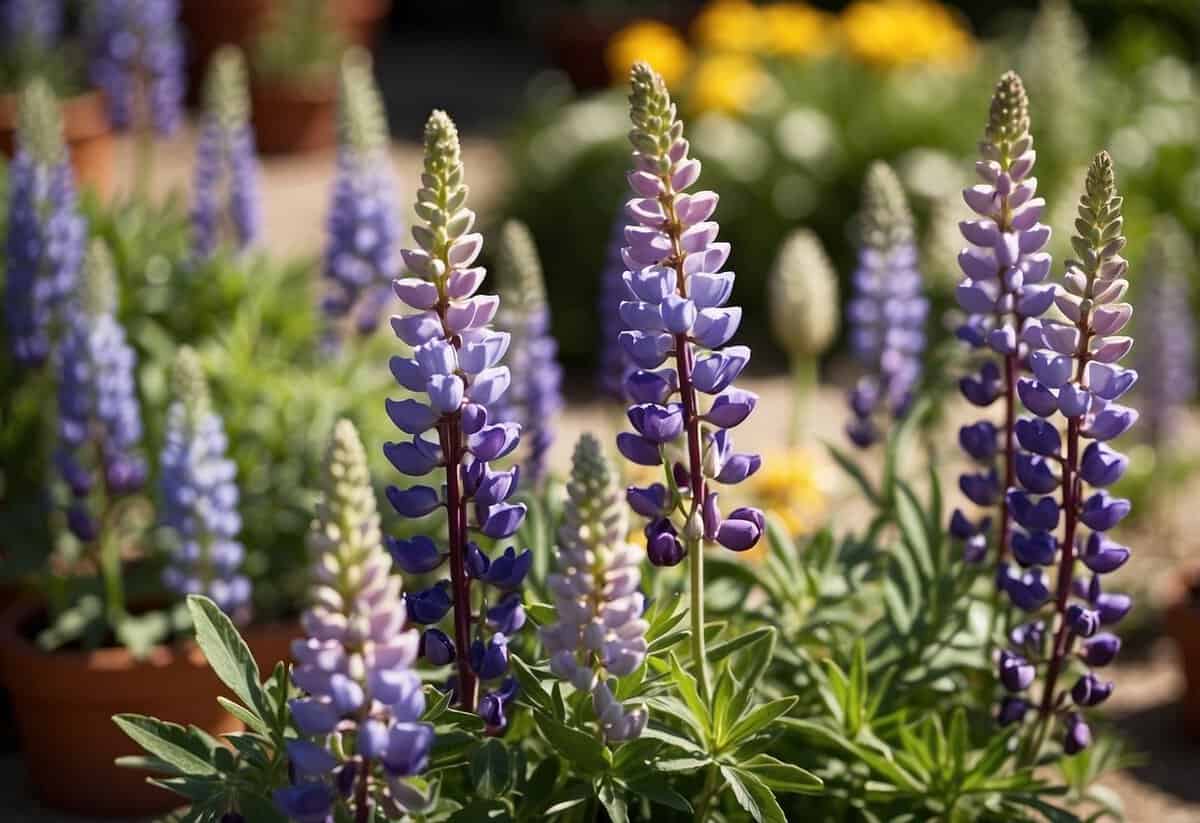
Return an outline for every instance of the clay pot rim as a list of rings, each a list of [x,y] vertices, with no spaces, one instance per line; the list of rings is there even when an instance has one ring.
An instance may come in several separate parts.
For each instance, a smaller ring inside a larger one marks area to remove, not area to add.
[[[191,639],[155,646],[145,658],[137,659],[123,646],[107,647],[88,651],[74,650],[45,652],[27,639],[21,630],[23,626],[45,608],[45,600],[37,597],[27,597],[12,604],[0,614],[0,674],[5,687],[16,694],[33,696],[49,702],[66,693],[83,696],[73,698],[79,702],[88,702],[86,690],[81,690],[78,678],[82,673],[91,678],[119,679],[140,692],[155,689],[153,672],[157,670],[206,670],[207,663],[198,645]],[[285,631],[294,636],[298,627],[287,623],[268,623],[249,627],[241,632],[253,648],[255,639]],[[260,676],[266,677],[269,672],[260,670]],[[104,702],[107,698],[98,697],[96,702]]]
[[[100,90],[92,88],[59,100],[60,104],[65,138],[68,142],[98,137],[111,133],[112,129],[108,116],[106,99]],[[0,93],[0,128],[15,130],[16,126],[19,95],[15,92]]]
[[[317,103],[326,103],[335,101],[337,97],[337,83],[335,71],[315,73],[310,76],[274,75],[264,75],[259,72],[252,73],[251,82],[251,95],[257,103],[270,103],[271,96],[280,96],[292,101],[299,100]]]

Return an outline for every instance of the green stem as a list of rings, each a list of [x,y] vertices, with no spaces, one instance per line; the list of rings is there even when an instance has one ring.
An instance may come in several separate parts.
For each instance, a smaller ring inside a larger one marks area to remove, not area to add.
[[[695,823],[704,823],[706,819],[712,802],[718,792],[719,787],[717,782],[718,774],[718,767],[714,764],[709,767],[704,786],[700,796],[695,805]]]
[[[810,419],[809,410],[814,389],[817,383],[817,363],[815,358],[797,356],[792,361],[792,416],[790,425],[788,442],[791,447],[799,446],[805,439],[805,421]]]
[[[106,617],[110,627],[115,631],[127,615],[120,557],[120,540],[112,537],[107,528],[100,539],[99,566],[104,584]]]
[[[700,696],[705,706],[709,705],[710,691],[705,632],[704,575],[704,546],[701,538],[688,541],[687,551],[689,559],[690,585],[691,651]]]

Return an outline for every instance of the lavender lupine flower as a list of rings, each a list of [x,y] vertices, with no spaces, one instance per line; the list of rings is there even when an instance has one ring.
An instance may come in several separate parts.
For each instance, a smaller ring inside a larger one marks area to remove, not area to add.
[[[601,336],[598,342],[599,366],[597,385],[601,392],[619,402],[628,403],[624,388],[626,379],[636,368],[618,339],[624,325],[620,317],[620,304],[627,298],[628,292],[622,277],[626,268],[623,258],[625,220],[623,212],[614,224],[613,232],[608,244],[604,265],[600,274],[600,288],[597,306]]]
[[[550,318],[541,264],[532,235],[523,223],[509,220],[501,229],[496,266],[498,287],[504,302],[496,323],[511,334],[510,356],[511,388],[493,412],[496,420],[519,422],[528,451],[522,463],[522,470],[531,487],[538,488],[545,476],[547,454],[554,441],[555,418],[564,406],[561,391],[562,371],[557,361],[557,343],[549,330]]]
[[[253,132],[249,120],[249,106],[244,59],[240,50],[233,46],[224,46],[213,57],[206,81],[206,109],[201,121],[194,174],[193,202],[191,216],[193,257],[198,260],[209,259],[217,250],[223,225],[227,227],[234,247],[241,251],[255,244],[261,227],[261,204],[259,194],[259,171]]]
[[[1147,275],[1141,297],[1137,330],[1140,341],[1137,360],[1142,418],[1146,427],[1148,441],[1157,447],[1170,442],[1180,409],[1194,398],[1196,390],[1195,326],[1190,307],[1191,298],[1188,280],[1194,274],[1195,256],[1188,237],[1174,220],[1165,217],[1156,223],[1142,266]]]
[[[957,333],[976,353],[977,369],[960,380],[960,389],[970,404],[983,408],[1003,399],[1003,419],[997,422],[986,419],[962,428],[959,442],[977,467],[960,478],[960,489],[979,509],[994,509],[999,531],[994,553],[998,565],[1011,545],[1028,540],[1024,535],[1014,536],[1005,492],[1019,480],[1029,488],[1048,490],[1056,484],[1046,456],[1018,450],[1017,422],[1018,377],[1028,355],[1028,346],[1020,340],[1027,323],[1047,311],[1054,298],[1054,287],[1044,284],[1052,263],[1044,248],[1050,237],[1050,228],[1039,221],[1046,201],[1036,196],[1036,178],[1031,176],[1035,159],[1026,94],[1019,76],[1008,71],[995,87],[976,169],[983,183],[964,189],[963,198],[977,216],[958,225],[968,245],[957,256],[964,276],[956,290],[957,301],[968,317]],[[979,563],[989,555],[993,514],[974,521],[956,509],[951,524],[951,535],[964,544],[964,557]],[[1020,392],[1020,399],[1034,412],[1046,408],[1043,396],[1036,390]],[[999,579],[1004,580],[1009,570],[999,565]]]
[[[204,594],[239,622],[248,622],[251,584],[241,570],[245,547],[236,539],[241,527],[235,464],[226,456],[227,442],[222,418],[213,411],[203,368],[195,351],[185,346],[177,354],[173,378],[175,398],[169,408],[163,449],[160,460],[165,523],[173,530],[177,541],[163,579],[167,589],[179,595]]]
[[[619,434],[616,444],[623,455],[637,465],[666,465],[669,488],[662,484],[627,490],[630,503],[649,520],[646,529],[648,556],[656,566],[675,565],[690,556],[693,660],[702,694],[707,699],[708,681],[703,625],[703,545],[712,541],[734,551],[745,551],[759,542],[765,519],[758,509],[738,508],[722,518],[713,484],[737,484],[758,470],[762,461],[758,455],[734,452],[730,430],[751,415],[758,396],[731,385],[751,358],[748,346],[725,346],[738,328],[742,309],[728,306],[735,273],[722,270],[731,250],[729,244],[715,241],[720,226],[711,219],[719,197],[712,191],[687,192],[699,178],[700,161],[688,157],[689,145],[663,79],[643,62],[632,67],[631,120],[634,168],[627,176],[634,195],[627,205],[626,247],[622,250],[628,299],[621,304],[620,313],[625,326],[619,341],[638,369],[628,376],[624,387],[632,403],[626,413],[635,431]],[[674,367],[660,368],[671,357]]]
[[[115,128],[123,131],[135,126],[149,128],[164,136],[172,134],[181,120],[184,85],[183,47],[178,26],[178,0],[95,0],[87,19],[87,37],[92,81],[104,92],[109,108],[109,116]]]
[[[73,174],[62,133],[61,119],[53,92],[43,80],[37,78],[22,92],[16,154],[9,167],[8,223],[5,249],[6,259],[5,316],[11,352],[16,362],[29,367],[41,365],[50,353],[58,324],[62,324],[66,300],[75,288],[84,254],[86,223],[78,211]]]
[[[1130,552],[1105,535],[1129,512],[1129,501],[1113,496],[1105,489],[1121,477],[1128,461],[1107,443],[1133,426],[1138,413],[1116,402],[1135,384],[1137,374],[1117,364],[1132,347],[1132,339],[1119,334],[1131,315],[1131,306],[1121,300],[1127,288],[1121,208],[1109,155],[1101,151],[1090,164],[1072,245],[1079,259],[1068,261],[1062,286],[1056,289],[1055,302],[1067,321],[1029,321],[1021,336],[1033,351],[1028,358],[1034,377],[1021,379],[1021,393],[1045,399],[1045,406],[1026,403],[1038,416],[1019,419],[1014,432],[1026,454],[1045,461],[1030,471],[1031,483],[1017,471],[1023,488],[1008,491],[1009,510],[1017,526],[1012,539],[1013,558],[1032,570],[1022,577],[1008,571],[1001,581],[1016,606],[1033,613],[1049,602],[1054,615],[1053,634],[1045,630],[1048,618],[1018,629],[1011,638],[1015,647],[1004,655],[1019,654],[1032,665],[1045,660],[1042,695],[1027,750],[1030,758],[1036,757],[1055,716],[1063,717],[1063,748],[1069,755],[1086,747],[1092,737],[1081,711],[1106,699],[1113,688],[1089,670],[1110,663],[1120,645],[1115,636],[1099,631],[1118,622],[1131,607],[1130,597],[1103,591],[1099,578],[1126,563]],[[1057,688],[1074,651],[1083,673],[1061,693]],[[1058,565],[1053,595],[1045,583],[1041,568]],[[1031,684],[1022,680],[1005,684],[1014,695],[1024,692]],[[1077,560],[1092,573],[1088,582],[1076,577]],[[1051,421],[1056,411],[1066,419],[1065,433]],[[1016,712],[1001,710],[1003,716],[1015,718]],[[1061,504],[1052,494],[1061,488]],[[1061,518],[1061,541],[1056,534]]]
[[[553,672],[577,688],[591,692],[596,716],[606,741],[621,741],[639,737],[648,718],[644,708],[625,709],[615,698],[609,679],[631,674],[645,661],[647,621],[643,620],[644,596],[639,590],[641,549],[627,542],[628,518],[614,472],[595,438],[585,433],[576,445],[564,512],[564,521],[559,531],[558,570],[547,579],[556,603],[557,622],[542,629],[541,636]]]
[[[52,47],[61,32],[63,20],[63,9],[61,0],[3,0],[0,4],[0,42],[9,53],[15,50],[42,50]]]
[[[847,308],[851,350],[866,370],[848,396],[853,418],[846,427],[852,443],[864,449],[878,440],[881,434],[874,418],[880,409],[898,420],[908,412],[921,372],[921,357],[926,341],[924,328],[929,304],[923,295],[912,216],[899,180],[887,164],[876,162],[869,168],[864,188],[861,237],[858,266],[852,278],[854,295]]]
[[[59,443],[54,459],[60,475],[73,497],[67,513],[68,527],[82,542],[91,543],[100,533],[89,502],[95,490],[104,498],[96,501],[103,511],[113,500],[140,489],[146,478],[146,465],[138,450],[143,430],[134,380],[136,356],[115,316],[116,296],[111,257],[102,242],[96,239],[88,251],[82,306],[68,314],[68,324],[59,355]],[[102,480],[99,489],[95,489],[97,472]]]
[[[312,605],[301,618],[307,637],[293,642],[293,683],[307,695],[290,702],[291,717],[301,737],[287,744],[293,784],[275,792],[276,805],[296,821],[331,820],[335,805],[355,820],[372,819],[369,809],[400,807],[410,792],[401,780],[424,771],[434,738],[434,727],[419,720],[426,706],[421,679],[411,668],[418,655],[419,633],[405,628],[406,614],[399,576],[391,574],[392,561],[385,550],[364,448],[352,423],[342,419],[336,424],[326,455],[322,497],[308,538],[313,561]]]
[[[327,315],[336,322],[347,320],[359,334],[371,334],[377,327],[391,299],[391,283],[400,273],[399,244],[400,226],[395,199],[395,186],[387,150],[388,134],[382,101],[373,76],[369,54],[361,50],[351,50],[342,58],[340,80],[340,129],[337,172],[328,221],[329,239],[325,254],[324,272],[329,288],[322,305]]]
[[[470,232],[476,215],[465,204],[467,195],[457,129],[445,112],[433,111],[424,129],[425,158],[415,211],[423,220],[411,228],[417,247],[401,251],[409,275],[395,281],[393,288],[410,313],[392,318],[394,333],[413,349],[411,358],[392,357],[390,365],[399,385],[425,398],[387,401],[388,416],[412,441],[384,444],[386,458],[402,473],[419,478],[442,466],[446,470],[444,492],[427,485],[387,489],[389,501],[402,517],[421,517],[444,505],[448,522],[447,552],[443,553],[428,535],[389,541],[389,548],[401,569],[413,574],[432,572],[449,559],[450,579],[407,597],[411,619],[426,626],[422,651],[433,664],[456,663],[454,687],[461,707],[478,712],[495,731],[505,726],[504,706],[516,690],[510,678],[480,700],[478,682],[501,681],[507,670],[508,638],[526,622],[519,591],[533,559],[529,550],[519,554],[511,547],[490,558],[470,536],[472,531],[494,541],[505,541],[516,532],[527,510],[524,504],[507,502],[518,485],[519,469],[493,470],[488,464],[517,448],[521,426],[512,422],[491,422],[491,410],[510,385],[509,370],[498,364],[508,348],[510,336],[489,326],[499,306],[499,297],[475,294],[487,273],[474,263],[483,246],[481,234]],[[453,638],[435,626],[453,611]],[[480,607],[473,612],[472,583],[479,582]],[[424,437],[432,429],[436,440]]]

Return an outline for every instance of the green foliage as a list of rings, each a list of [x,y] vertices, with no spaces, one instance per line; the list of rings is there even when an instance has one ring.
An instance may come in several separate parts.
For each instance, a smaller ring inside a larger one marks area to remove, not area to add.
[[[277,4],[268,28],[256,42],[253,57],[255,71],[266,77],[288,80],[298,84],[317,77],[332,76],[336,69],[336,64],[343,47],[342,37],[331,20],[330,4],[322,0],[286,0]]]

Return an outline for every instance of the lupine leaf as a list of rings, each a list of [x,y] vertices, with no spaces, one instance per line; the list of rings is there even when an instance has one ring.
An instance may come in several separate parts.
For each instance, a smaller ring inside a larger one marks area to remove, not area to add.
[[[823,783],[820,778],[804,769],[781,761],[767,754],[759,754],[742,764],[742,768],[753,773],[773,790],[792,793],[815,794],[822,793]]]
[[[490,738],[485,740],[477,747],[470,760],[470,771],[472,783],[476,792],[485,799],[492,799],[502,797],[512,785],[513,775],[508,749],[500,739]]]
[[[269,735],[271,731],[267,723],[252,710],[245,707],[238,703],[223,696],[218,696],[217,701],[225,711],[242,722],[248,727],[264,735]]]
[[[611,823],[628,823],[628,813],[625,801],[617,792],[610,780],[603,780],[597,788],[597,796],[609,816]]]
[[[259,681],[259,669],[247,645],[228,616],[210,599],[197,595],[188,595],[187,603],[196,633],[196,640],[211,668],[218,677],[247,707],[256,710],[261,717],[271,716],[271,707]]]
[[[616,750],[613,757],[613,771],[618,774],[644,775],[649,761],[653,760],[658,751],[662,748],[662,742],[655,739],[641,737],[621,744]]]
[[[544,713],[536,715],[538,729],[552,746],[563,756],[572,762],[584,773],[593,774],[607,771],[610,765],[610,754],[608,749],[595,737],[568,726]]]
[[[537,675],[530,669],[518,655],[513,654],[509,657],[513,672],[520,686],[519,698],[523,699],[536,707],[545,711],[550,711],[551,695],[546,691]]]
[[[877,507],[882,505],[882,499],[862,470],[853,459],[831,443],[825,443],[826,447],[833,459],[856,483],[864,495]]]
[[[787,823],[787,819],[770,789],[757,777],[753,773],[722,765],[721,771],[740,806],[748,812],[757,823]]]
[[[653,803],[657,803],[687,814],[691,814],[693,810],[688,800],[680,794],[667,786],[659,779],[652,776],[647,776],[637,780],[632,780],[627,783],[629,789],[636,794],[646,798]]]
[[[742,741],[747,739],[768,726],[791,710],[798,698],[794,696],[787,696],[756,707],[736,722],[724,739],[725,745],[735,745]]]
[[[683,670],[675,656],[671,654],[670,661],[672,678],[679,693],[700,727],[705,732],[706,736],[711,733],[712,725],[712,719],[708,707],[704,705],[700,697],[695,679],[689,674]]]
[[[218,770],[210,761],[210,753],[206,745],[182,726],[137,714],[118,714],[112,719],[126,735],[148,752],[161,760],[183,775],[194,775],[205,776],[218,774]]]

